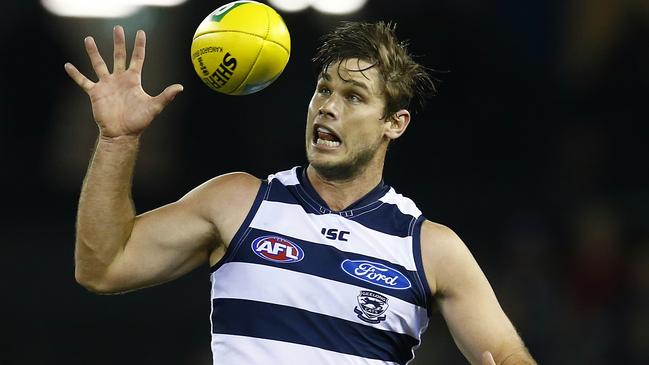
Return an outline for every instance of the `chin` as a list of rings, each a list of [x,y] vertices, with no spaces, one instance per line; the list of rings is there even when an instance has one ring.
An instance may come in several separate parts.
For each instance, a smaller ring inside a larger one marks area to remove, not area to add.
[[[310,165],[317,171],[319,175],[329,180],[349,180],[363,173],[376,157],[379,150],[378,146],[369,146],[354,153],[336,154],[332,154],[320,153],[311,146],[307,146],[307,159]]]
[[[319,158],[313,158],[313,156],[307,156],[308,162],[317,172],[321,176],[329,180],[349,180],[360,174],[367,166],[367,161],[364,159],[352,159],[346,160],[322,158],[323,157]]]
[[[320,163],[316,161],[309,161],[310,165],[316,170],[319,175],[329,180],[346,180],[350,179],[356,175],[356,172],[354,167],[348,164],[334,163]]]

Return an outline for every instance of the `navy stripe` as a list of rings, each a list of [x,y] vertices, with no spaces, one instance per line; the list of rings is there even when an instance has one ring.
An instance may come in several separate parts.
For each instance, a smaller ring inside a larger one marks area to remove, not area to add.
[[[276,185],[274,179],[271,183],[270,191],[268,197],[268,201],[278,202],[292,204],[299,204],[298,202],[303,203],[301,205],[307,213],[316,214],[322,214],[317,203],[313,201],[309,201],[304,193],[300,197],[295,185],[285,186],[278,181]]]
[[[413,230],[413,250],[419,285],[423,286],[425,297],[426,306],[429,318],[432,314],[433,306],[431,301],[432,299],[432,293],[426,277],[423,262],[421,251],[421,231],[422,225],[426,218],[422,215],[416,220]]]
[[[349,218],[359,223],[368,228],[391,235],[401,237],[408,237],[410,234],[410,226],[415,217],[401,212],[395,204],[384,203],[372,211]]]
[[[223,257],[210,268],[211,273],[215,271],[233,257],[241,244],[241,242],[250,229],[249,227],[252,220],[256,214],[262,201],[267,197],[269,184],[267,180],[262,180],[261,184],[254,201],[245,219],[233,237]]]
[[[418,284],[419,279],[416,272],[408,270],[402,266],[385,260],[359,254],[342,251],[334,247],[315,243],[259,229],[251,229],[237,253],[230,261],[253,263],[280,268],[297,272],[304,273],[380,292],[400,299],[412,304],[425,308],[427,303],[425,295]],[[395,269],[408,278],[412,287],[404,290],[382,287],[359,279],[344,272],[341,267],[341,263],[346,259],[355,260],[366,260],[379,263]],[[251,246],[252,241],[256,238],[270,235],[284,238],[300,246],[304,252],[304,257],[300,262],[286,263],[280,263],[264,259],[255,254]],[[341,245],[346,244],[341,241]]]
[[[370,229],[390,235],[400,237],[406,237],[410,235],[410,225],[415,218],[411,215],[402,213],[396,205],[382,202],[377,200],[360,208],[336,212],[330,210],[326,207],[320,205],[308,195],[300,185],[295,185],[285,186],[280,183],[277,184],[271,183],[267,200],[270,201],[302,206],[306,213],[319,215],[326,214],[337,214],[343,217],[357,222]]]
[[[217,334],[237,335],[299,344],[362,357],[405,364],[412,358],[412,348],[420,342],[411,336],[377,329],[372,327],[320,314],[280,305],[240,299],[213,299],[212,324],[212,333]]]

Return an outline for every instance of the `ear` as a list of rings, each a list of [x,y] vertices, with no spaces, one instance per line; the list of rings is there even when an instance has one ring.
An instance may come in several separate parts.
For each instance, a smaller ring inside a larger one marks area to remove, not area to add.
[[[385,136],[391,140],[399,138],[405,131],[410,121],[410,115],[409,111],[405,109],[401,109],[386,118],[385,125]]]

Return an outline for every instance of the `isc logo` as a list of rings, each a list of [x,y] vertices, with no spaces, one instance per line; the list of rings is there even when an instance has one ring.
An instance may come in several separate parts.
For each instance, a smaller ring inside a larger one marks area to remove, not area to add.
[[[301,261],[304,257],[304,252],[297,244],[277,236],[264,236],[255,239],[252,243],[251,248],[256,255],[264,259],[275,262],[286,263],[292,263]]]
[[[349,231],[345,231],[331,228],[330,229],[324,228],[321,229],[321,234],[327,238],[328,239],[333,240],[337,240],[346,242],[348,241],[347,237],[350,233]]]

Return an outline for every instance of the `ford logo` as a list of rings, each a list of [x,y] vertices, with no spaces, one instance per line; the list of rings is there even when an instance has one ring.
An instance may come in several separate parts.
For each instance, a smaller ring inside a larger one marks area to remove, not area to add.
[[[252,243],[251,248],[256,255],[264,259],[275,262],[284,263],[292,263],[300,261],[304,258],[304,251],[296,244],[286,239],[276,236],[264,236],[255,239]]]
[[[363,260],[352,260],[346,259],[341,264],[342,270],[349,275],[366,282],[386,288],[401,290],[407,289],[411,287],[411,283],[406,276],[397,270],[379,263]]]

